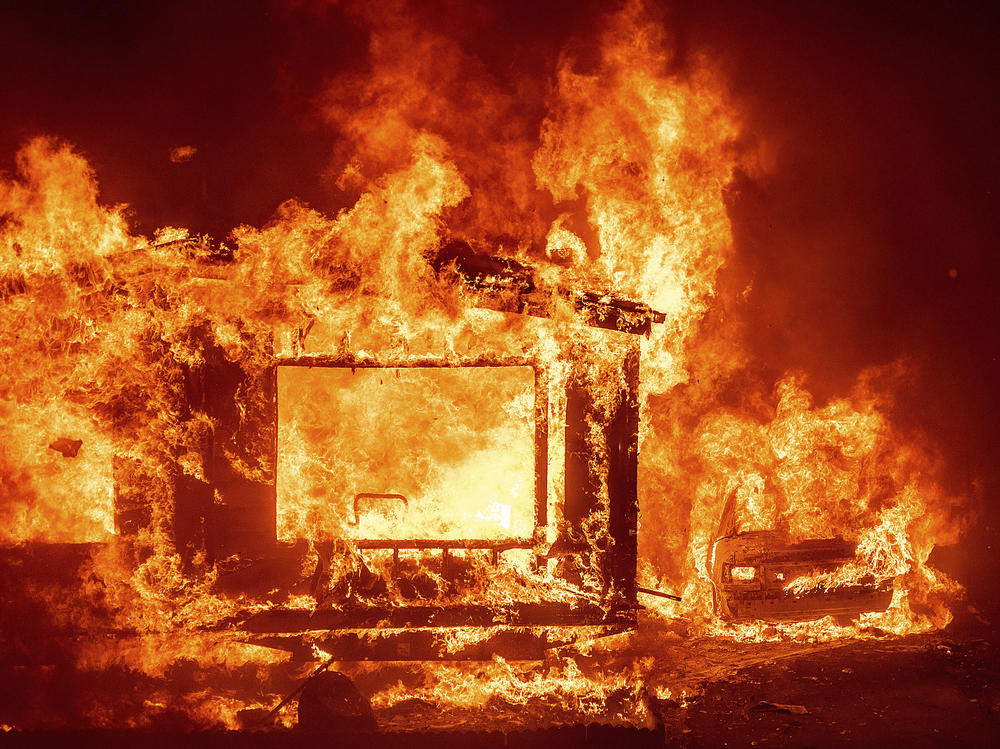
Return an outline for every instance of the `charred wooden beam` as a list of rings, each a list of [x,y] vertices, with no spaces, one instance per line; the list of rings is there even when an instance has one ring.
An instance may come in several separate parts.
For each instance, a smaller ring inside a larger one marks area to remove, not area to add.
[[[452,241],[443,245],[430,262],[437,274],[449,266],[454,267],[465,283],[478,288],[495,292],[508,291],[519,295],[531,293],[535,288],[532,270],[514,259],[477,253],[473,249],[469,244],[461,241]]]
[[[492,660],[498,656],[507,660],[542,660],[547,650],[569,646],[576,640],[574,634],[562,627],[552,628],[539,627],[535,628],[512,627],[483,629],[467,628],[470,633],[478,631],[480,636],[458,646],[449,646],[439,628],[413,628],[402,630],[371,629],[366,630],[333,631],[320,635],[279,634],[247,637],[249,643],[289,652],[297,659],[313,658],[314,645],[330,655],[334,661],[367,661]],[[629,627],[613,625],[600,627],[597,634],[588,633],[587,641],[628,631]]]
[[[364,549],[423,550],[452,550],[457,549],[502,551],[518,548],[532,548],[536,541],[532,538],[502,538],[500,539],[352,539],[351,543],[355,548]]]
[[[581,322],[594,327],[634,334],[649,334],[652,324],[665,322],[665,314],[654,310],[644,303],[607,294],[558,288],[542,289],[537,286],[532,269],[514,259],[478,253],[467,243],[458,240],[444,244],[429,263],[439,276],[452,272],[458,280],[479,293],[481,306],[502,311],[542,317],[551,316],[553,297],[559,297],[569,302],[577,313]]]
[[[644,594],[667,599],[679,602],[683,600],[680,596],[675,595],[652,589],[643,587],[636,587],[636,592]]]
[[[507,356],[487,355],[470,357],[457,360],[445,357],[421,357],[409,359],[360,358],[352,355],[334,354],[319,354],[288,357],[275,357],[276,366],[319,367],[335,367],[356,369],[437,368],[506,367],[529,366],[537,370],[541,367],[537,361],[518,356]]]
[[[219,623],[223,627],[232,627],[248,633],[295,633],[307,631],[428,627],[489,627],[501,625],[516,627],[605,625],[634,625],[637,609],[627,606],[606,608],[588,603],[570,604],[555,602],[531,602],[501,606],[475,605],[432,606],[428,605],[359,605],[333,610],[274,608],[245,618]]]

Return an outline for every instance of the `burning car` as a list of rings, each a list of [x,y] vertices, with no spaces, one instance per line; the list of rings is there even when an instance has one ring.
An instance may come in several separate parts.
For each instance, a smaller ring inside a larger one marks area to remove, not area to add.
[[[893,587],[892,580],[878,581],[871,575],[854,582],[826,588],[821,585],[808,587],[799,593],[796,580],[835,572],[856,559],[854,546],[842,539],[810,539],[794,543],[786,534],[776,531],[749,531],[717,539],[712,550],[711,568],[716,613],[730,620],[806,621],[831,615],[843,622],[849,621],[862,613],[885,610],[891,602]]]
[[[893,579],[877,579],[871,573],[851,574],[857,565],[856,545],[842,538],[830,538],[795,540],[786,532],[777,530],[753,530],[738,532],[735,517],[736,492],[732,492],[725,506],[719,536],[712,546],[708,563],[713,589],[714,610],[719,616],[732,621],[762,620],[767,621],[807,621],[832,616],[845,625],[863,613],[885,611],[892,601]]]

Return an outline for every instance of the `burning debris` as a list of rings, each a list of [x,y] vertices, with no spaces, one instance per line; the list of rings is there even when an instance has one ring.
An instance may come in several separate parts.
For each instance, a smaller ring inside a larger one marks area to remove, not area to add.
[[[49,444],[49,448],[63,455],[64,458],[73,458],[77,456],[83,444],[83,440],[76,440],[64,437],[61,437]]]
[[[169,155],[169,159],[171,163],[177,164],[190,162],[195,156],[197,152],[197,148],[190,145],[182,145],[171,148]]]
[[[282,695],[296,696],[302,726],[373,728],[431,706],[532,714],[532,708],[624,724],[650,721],[647,679],[657,654],[639,651],[641,615],[668,631],[679,618],[691,632],[743,639],[789,635],[774,623],[808,621],[813,639],[865,635],[859,623],[900,634],[944,625],[954,585],[925,564],[935,543],[953,536],[922,451],[899,436],[866,392],[816,409],[801,384],[790,378],[744,413],[713,404],[723,378],[688,362],[732,244],[723,193],[736,167],[737,122],[710,70],[671,75],[661,33],[633,2],[610,20],[595,69],[584,74],[564,60],[530,162],[534,182],[550,197],[549,224],[516,240],[478,232],[462,210],[489,225],[482,173],[463,171],[463,156],[430,127],[417,127],[401,112],[378,114],[398,127],[366,131],[372,112],[362,107],[350,128],[360,139],[386,137],[384,158],[405,154],[369,181],[354,206],[332,217],[290,200],[265,228],[240,227],[223,243],[168,227],[150,239],[130,233],[123,208],[102,206],[90,167],[69,145],[34,139],[18,155],[19,175],[0,184],[0,310],[7,373],[0,409],[4,573],[12,611],[3,628],[16,644],[3,656],[18,673],[55,659],[80,672],[140,674],[152,695],[129,715],[87,704],[74,719],[84,726],[148,726],[179,709],[193,725],[237,727],[250,715],[294,722]],[[39,610],[51,641],[88,643],[39,656],[23,638],[24,621]],[[70,557],[74,585],[44,577],[49,558]],[[373,72],[372,91],[402,85],[389,73]],[[14,712],[0,720],[21,726],[48,725]],[[187,162],[196,149],[179,146],[170,160]],[[356,179],[365,166],[351,162],[344,179]],[[38,434],[73,434],[45,445]]]

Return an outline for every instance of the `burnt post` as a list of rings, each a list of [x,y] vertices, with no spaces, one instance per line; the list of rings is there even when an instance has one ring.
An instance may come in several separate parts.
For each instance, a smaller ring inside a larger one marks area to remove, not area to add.
[[[237,553],[255,556],[272,550],[276,542],[276,473],[274,448],[276,436],[276,373],[273,366],[256,367],[254,362],[271,360],[273,346],[271,341],[248,337],[243,343],[246,349],[236,362],[217,345],[206,346],[204,372],[204,409],[213,426],[210,453],[207,457],[207,478],[214,491],[210,538],[215,557],[220,559]]]
[[[623,361],[618,404],[611,420],[605,427],[608,457],[609,532],[611,543],[608,553],[606,571],[612,582],[612,588],[624,597],[627,603],[636,603],[638,497],[637,493],[638,471],[639,403],[639,368],[640,348],[637,340],[633,340]]]
[[[639,405],[638,399],[639,343],[631,340],[620,363],[613,406],[601,402],[607,383],[594,383],[585,373],[586,362],[580,362],[567,383],[566,394],[565,457],[565,497],[563,515],[571,549],[586,556],[596,550],[598,558],[594,560],[603,578],[604,596],[619,596],[627,603],[634,603],[636,598],[635,580],[637,559],[637,488]],[[607,525],[602,522],[602,492],[607,487]]]

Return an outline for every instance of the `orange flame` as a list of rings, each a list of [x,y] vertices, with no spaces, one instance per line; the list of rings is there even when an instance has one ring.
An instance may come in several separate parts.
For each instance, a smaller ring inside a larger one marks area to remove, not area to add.
[[[228,594],[218,585],[219,561],[178,547],[174,525],[177,480],[209,483],[203,443],[218,425],[203,409],[183,409],[187,374],[205,364],[211,346],[244,372],[260,374],[277,358],[330,353],[373,362],[458,361],[483,353],[545,364],[549,424],[564,424],[570,368],[584,350],[601,409],[614,410],[625,334],[593,332],[558,298],[548,300],[552,318],[543,320],[479,309],[470,292],[437,279],[426,260],[448,235],[464,237],[537,265],[540,281],[622,295],[666,313],[666,322],[641,341],[640,567],[643,584],[684,592],[682,604],[648,603],[663,620],[684,615],[698,631],[741,639],[898,635],[946,625],[958,586],[926,564],[933,546],[958,540],[952,499],[936,486],[930,451],[892,424],[864,377],[851,395],[816,407],[800,378],[784,376],[770,400],[748,389],[741,409],[717,409],[708,362],[745,359],[739,343],[726,338],[721,351],[695,351],[733,241],[724,194],[740,159],[738,119],[707,60],[685,75],[671,73],[664,35],[636,1],[611,18],[599,41],[600,61],[590,70],[563,58],[537,143],[521,125],[474,150],[460,132],[471,122],[516,121],[516,100],[491,81],[458,101],[477,104],[453,122],[457,67],[469,60],[457,45],[404,25],[375,28],[367,76],[343,81],[326,106],[356,147],[340,182],[361,192],[353,206],[332,218],[294,200],[283,204],[267,227],[238,226],[226,248],[167,226],[150,239],[129,233],[124,207],[101,206],[94,177],[81,154],[51,139],[33,139],[18,153],[18,175],[0,182],[0,312],[6,380],[0,393],[0,532],[4,544],[91,543],[81,589],[69,597],[54,587],[35,591],[63,624],[126,629],[134,639],[117,651],[93,642],[78,653],[78,667],[95,670],[116,662],[160,678],[177,659],[266,669],[286,658],[205,630],[275,603],[265,595]],[[334,389],[345,424],[331,424],[328,374],[279,379],[278,465],[247,459],[230,443],[219,447],[235,474],[258,481],[277,469],[279,539],[307,541],[301,571],[311,574],[321,541],[382,536],[404,524],[413,537],[530,535],[532,392],[517,367],[486,380],[413,376],[396,392],[344,374]],[[843,537],[858,549],[854,563],[787,582],[790,594],[835,589],[865,579],[896,580],[891,606],[844,629],[827,619],[802,625],[724,624],[713,614],[710,557],[730,497],[740,530],[779,530],[794,540]],[[377,693],[380,709],[414,696],[479,706],[493,690],[515,705],[552,693],[588,712],[592,693],[638,692],[639,669],[588,676],[572,660],[548,672],[518,669],[499,659],[480,671],[440,669],[421,689],[402,685]],[[579,582],[555,581],[533,563],[560,535],[564,443],[555,428],[548,447],[548,522],[530,549],[507,553],[495,567],[469,552],[470,575],[491,587],[496,601],[585,599],[601,587],[585,569]],[[341,500],[362,493],[427,493],[440,504],[409,508],[405,519],[327,502],[332,484]],[[191,714],[221,713],[234,726],[238,706],[271,706],[267,694],[250,700],[207,693],[186,697]],[[429,465],[406,452],[396,472],[387,437],[345,443],[349,430],[400,435],[409,446],[430,434]],[[240,435],[261,436],[247,415],[261,392],[239,391]],[[142,482],[141,496],[115,496],[116,477]],[[83,442],[75,459],[49,447],[60,439]],[[448,412],[454,432],[434,433],[435,412]],[[126,540],[124,507],[144,519]],[[286,591],[285,602],[314,605],[316,597]],[[413,404],[415,416],[404,422],[388,418]],[[371,470],[384,472],[376,486],[363,483]],[[367,561],[375,569],[390,563],[373,553]],[[381,410],[350,410],[376,400]]]

